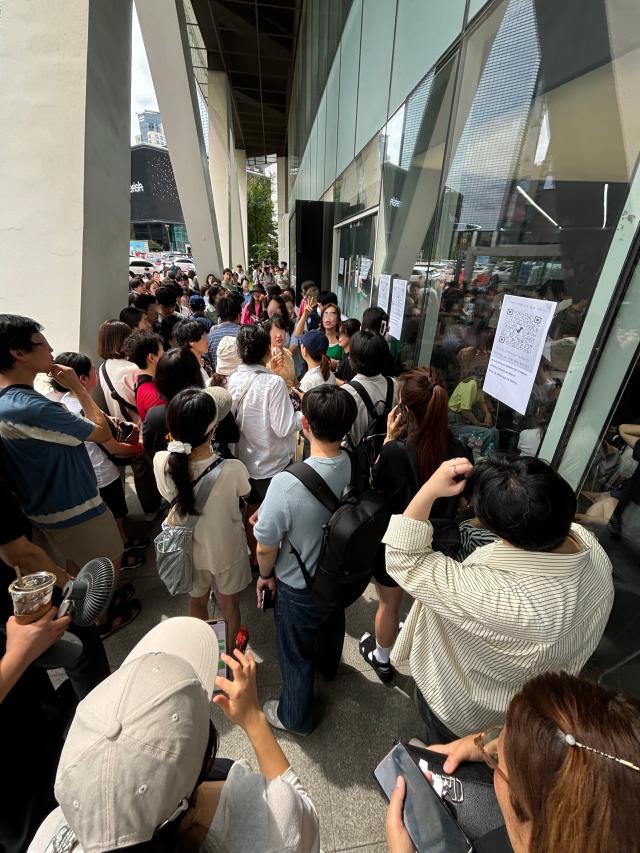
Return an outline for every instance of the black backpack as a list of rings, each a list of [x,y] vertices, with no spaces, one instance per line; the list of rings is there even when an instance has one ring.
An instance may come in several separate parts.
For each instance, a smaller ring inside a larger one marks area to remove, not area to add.
[[[393,380],[387,376],[387,392],[385,402],[380,401],[374,404],[366,390],[360,382],[352,380],[348,383],[354,388],[366,407],[369,417],[366,431],[357,445],[351,447],[356,468],[356,482],[359,488],[363,489],[369,487],[369,477],[371,466],[377,458],[383,445],[387,430],[387,417],[393,406],[394,386]]]
[[[374,568],[380,558],[380,552],[383,548],[382,541],[390,519],[390,513],[382,496],[370,489],[358,490],[349,485],[339,500],[322,477],[312,468],[304,462],[296,462],[287,467],[286,471],[295,476],[332,515],[324,525],[320,552],[316,567],[315,574],[311,576],[299,553],[290,542],[291,551],[297,559],[307,587],[316,603],[325,607],[347,608],[361,596],[371,579]],[[352,458],[352,480],[355,473],[354,462]]]

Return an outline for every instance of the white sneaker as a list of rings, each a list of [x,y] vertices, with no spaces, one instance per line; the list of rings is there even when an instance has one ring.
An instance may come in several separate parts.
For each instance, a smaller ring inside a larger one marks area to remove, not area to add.
[[[168,503],[163,499],[157,510],[147,513],[143,516],[144,522],[152,522],[160,515],[165,512],[168,507]]]

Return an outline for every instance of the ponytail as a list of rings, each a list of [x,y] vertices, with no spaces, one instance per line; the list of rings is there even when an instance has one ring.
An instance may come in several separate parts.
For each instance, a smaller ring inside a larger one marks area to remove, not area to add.
[[[171,452],[168,457],[167,464],[167,471],[175,486],[177,492],[175,505],[178,515],[183,516],[195,514],[195,497],[188,466],[189,457],[184,453],[179,453]]]
[[[330,376],[331,372],[331,363],[328,357],[324,353],[321,357],[320,366],[320,370],[324,381],[327,382]]]
[[[448,395],[440,374],[435,368],[415,368],[402,374],[398,380],[401,387],[401,397],[411,416],[414,427],[411,433],[411,437],[416,447],[418,463],[418,472],[421,484],[427,480],[447,457],[449,437],[448,416]]]

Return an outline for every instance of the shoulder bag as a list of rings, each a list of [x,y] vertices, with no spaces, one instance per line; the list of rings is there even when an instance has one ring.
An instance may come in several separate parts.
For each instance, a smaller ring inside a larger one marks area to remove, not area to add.
[[[212,489],[221,471],[223,459],[218,457],[200,476],[193,484],[194,491],[198,485],[195,497],[195,514],[187,516],[180,525],[171,523],[170,518],[174,510],[175,498],[167,518],[163,521],[161,530],[154,540],[158,574],[172,596],[191,592],[193,581],[193,535],[196,524],[200,518]]]

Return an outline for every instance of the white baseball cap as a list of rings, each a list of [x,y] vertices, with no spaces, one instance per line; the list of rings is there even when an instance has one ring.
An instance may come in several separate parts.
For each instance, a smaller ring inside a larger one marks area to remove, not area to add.
[[[62,752],[56,776],[55,794],[67,822],[85,852],[119,849],[149,841],[162,824],[183,811],[200,777],[209,738],[211,699],[218,667],[219,645],[211,626],[201,620],[189,617],[176,617],[158,624],[137,644],[119,669],[99,685],[79,704]]]
[[[216,372],[222,375],[227,376],[231,375],[237,371],[241,360],[237,350],[236,336],[226,336],[220,339],[216,353]]]

